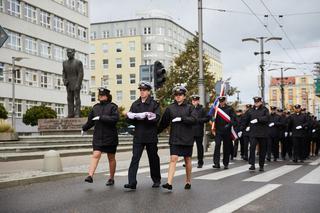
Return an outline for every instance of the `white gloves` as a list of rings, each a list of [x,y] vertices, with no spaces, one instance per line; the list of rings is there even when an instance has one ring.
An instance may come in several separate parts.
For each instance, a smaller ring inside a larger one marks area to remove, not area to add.
[[[248,126],[245,130],[248,132],[249,130],[250,132],[250,126]]]
[[[84,134],[84,131],[82,129],[81,131],[81,136],[85,135]]]
[[[93,121],[101,119],[100,118],[100,116],[97,116],[92,119]]]
[[[238,137],[241,138],[242,136],[242,131],[238,132]]]
[[[273,127],[275,124],[273,122],[269,124],[269,127]]]
[[[142,120],[146,118],[146,116],[147,116],[145,112],[141,112],[143,113],[133,113],[135,114],[135,118],[138,120]]]
[[[148,120],[152,120],[156,119],[156,114],[151,112],[146,112],[146,117],[147,115]]]
[[[256,119],[254,119],[249,122],[252,124],[258,123],[258,120]]]
[[[288,136],[288,132],[286,132],[284,134],[286,138]]]
[[[182,120],[181,117],[177,117],[172,120],[173,124],[175,122],[180,122]]]
[[[290,131],[289,136],[292,136],[292,132],[291,133]]]
[[[314,130],[313,128],[312,133],[316,132],[315,128]]]
[[[156,114],[151,112],[147,112],[137,113],[128,112],[127,115],[128,118],[131,119],[144,120],[146,117],[148,120],[152,120],[156,118]]]
[[[302,129],[302,128],[301,124],[300,126],[297,126],[296,129],[298,130]]]
[[[129,119],[134,119],[135,117],[135,113],[129,112],[128,111],[127,116]]]

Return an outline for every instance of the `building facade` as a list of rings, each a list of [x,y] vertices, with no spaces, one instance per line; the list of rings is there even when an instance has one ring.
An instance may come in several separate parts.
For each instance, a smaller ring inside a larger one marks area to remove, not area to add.
[[[90,102],[89,83],[90,79],[89,66],[89,31],[90,23],[88,15],[88,4],[87,0],[11,0],[0,0],[0,14],[1,24],[9,36],[3,47],[0,50],[0,101],[5,107],[9,113],[9,117],[11,117],[12,107],[12,57],[23,57],[23,60],[15,62],[15,69],[17,69],[15,77],[15,91],[16,130],[20,132],[37,130],[25,126],[22,122],[22,117],[26,110],[35,105],[44,104],[54,109],[57,113],[58,117],[63,117],[67,115],[67,93],[62,80],[62,62],[67,59],[66,52],[66,48],[74,48],[76,51],[75,57],[82,61],[84,66],[84,78],[81,93],[82,106],[89,106]]]
[[[90,55],[92,74],[91,78],[92,80],[92,98],[93,104],[96,99],[96,87],[108,85],[112,93],[117,98],[114,98],[115,103],[126,108],[128,111],[131,104],[139,95],[137,88],[138,83],[140,79],[140,65],[151,65],[157,60],[163,63],[167,70],[173,62],[174,58],[185,49],[185,44],[187,40],[192,40],[195,35],[182,27],[167,17],[150,17],[128,20],[107,22],[95,23],[91,23],[91,48]],[[220,59],[220,51],[204,41],[204,53],[208,56],[211,63],[209,69],[214,75],[216,80],[222,78],[222,65]]]
[[[284,85],[284,103],[286,109],[292,109],[295,104],[299,104],[308,111],[315,115],[318,115],[319,105],[318,107],[319,102],[318,98],[315,94],[315,85],[314,80],[312,75],[302,75],[300,76],[296,76],[284,77],[283,81]],[[281,82],[281,77],[271,77],[269,88],[269,105],[274,106],[281,107],[281,92],[280,88]]]

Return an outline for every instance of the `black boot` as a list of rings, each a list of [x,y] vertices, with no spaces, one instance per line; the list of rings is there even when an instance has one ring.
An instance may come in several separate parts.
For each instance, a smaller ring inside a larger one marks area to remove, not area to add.
[[[93,179],[92,176],[88,176],[85,178],[85,182],[92,183],[93,183]]]

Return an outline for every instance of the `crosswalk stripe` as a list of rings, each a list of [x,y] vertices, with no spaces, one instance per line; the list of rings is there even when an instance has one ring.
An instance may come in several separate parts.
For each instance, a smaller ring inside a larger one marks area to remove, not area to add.
[[[310,172],[306,175],[294,183],[298,183],[313,184],[320,184],[320,166],[317,167],[317,168]]]
[[[248,165],[244,165],[244,166],[237,167],[226,170],[221,171],[219,172],[211,173],[206,175],[200,176],[194,179],[200,179],[213,180],[217,180],[234,175],[241,173],[245,171],[248,171],[249,166]],[[258,164],[255,165],[258,166]]]
[[[281,184],[268,184],[254,191],[249,193],[230,202],[224,205],[210,211],[209,213],[227,213],[232,212],[246,205],[260,197],[261,197],[270,192],[281,186]]]
[[[242,181],[264,182],[268,182],[279,177],[296,169],[302,166],[300,165],[285,165],[280,167],[263,173],[249,178]]]
[[[308,164],[311,165],[319,165],[320,163],[320,158],[316,159],[318,160],[313,161],[310,163]]]

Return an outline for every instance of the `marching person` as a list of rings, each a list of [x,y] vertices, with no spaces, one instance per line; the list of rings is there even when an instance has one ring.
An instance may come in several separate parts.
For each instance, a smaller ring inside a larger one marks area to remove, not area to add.
[[[193,95],[191,96],[192,102],[192,106],[193,104],[195,114],[197,119],[197,123],[193,126],[194,135],[194,139],[196,142],[197,148],[197,152],[198,164],[197,168],[202,168],[202,167],[204,163],[203,159],[204,151],[203,144],[204,128],[204,124],[208,122],[210,118],[211,117],[207,116],[206,112],[202,105],[200,105],[200,96],[198,95]]]
[[[184,156],[186,174],[185,185],[185,189],[187,190],[191,188],[191,174],[192,166],[191,159],[193,147],[194,139],[193,125],[196,124],[196,114],[193,109],[192,105],[188,104],[186,100],[186,96],[187,90],[184,86],[178,86],[173,89],[174,99],[174,103],[173,103],[167,107],[161,119],[158,130],[158,133],[160,133],[170,125],[170,135],[169,139],[170,149],[170,160],[168,172],[168,176],[167,183],[161,186],[165,189],[172,192],[172,188],[173,179],[176,168],[176,164],[179,156]]]
[[[286,143],[286,138],[288,133],[286,133],[287,127],[286,116],[283,110],[284,109],[277,109],[277,113],[280,117],[280,121],[282,125],[279,129],[279,137],[281,148],[280,146],[281,152],[281,156],[282,160],[283,160],[287,159],[285,157],[287,152],[288,146]]]
[[[274,161],[278,161],[277,160],[279,157],[279,149],[280,131],[281,129],[284,124],[281,123],[281,116],[276,113],[277,107],[273,106],[270,107],[271,111],[269,119],[269,125],[268,123],[269,129],[269,135],[267,149],[267,160],[270,161],[271,161],[271,154],[273,155]]]
[[[214,121],[215,122],[214,129],[212,129],[212,132],[215,136],[215,147],[213,159],[213,164],[214,162],[213,168],[215,168],[219,169],[220,167],[220,154],[221,144],[223,140],[223,159],[224,169],[228,169],[231,148],[233,148],[232,144],[231,135],[231,129],[234,124],[235,126],[235,115],[234,111],[232,107],[227,105],[226,96],[222,96],[218,98],[219,102],[218,111],[216,114],[217,115]]]
[[[128,113],[127,112],[128,122],[135,127],[133,142],[133,148],[132,152],[133,154],[130,165],[128,173],[128,184],[123,185],[125,189],[134,190],[136,189],[137,181],[136,179],[139,166],[139,162],[145,147],[148,155],[150,170],[151,178],[153,182],[152,188],[156,188],[160,187],[161,182],[160,165],[160,160],[158,155],[158,151],[157,142],[158,144],[157,127],[158,122],[160,119],[160,108],[158,102],[154,100],[151,96],[151,91],[152,87],[150,83],[145,81],[139,82],[140,97],[132,105]]]
[[[243,160],[248,161],[248,155],[250,140],[250,128],[249,124],[245,125],[242,125],[245,123],[246,117],[247,117],[250,110],[252,110],[252,105],[250,104],[246,104],[246,108],[244,113],[242,117],[240,131],[239,133],[238,131],[238,136],[241,136],[242,136],[244,144],[244,153]],[[240,135],[239,134],[240,132]]]
[[[292,160],[293,153],[292,155],[293,151],[293,146],[292,137],[292,133],[289,129],[289,122],[291,114],[291,113],[292,112],[288,111],[284,114],[286,115],[286,119],[285,121],[286,125],[285,136],[285,141],[286,149],[284,151],[284,155],[285,157],[287,152],[290,160],[291,158]]]
[[[293,162],[297,163],[299,159],[302,162],[304,162],[304,147],[305,143],[304,137],[306,137],[306,133],[305,129],[307,128],[308,124],[308,120],[305,114],[302,113],[301,105],[297,104],[294,107],[295,113],[290,116],[288,127],[289,131],[292,132],[293,150]]]
[[[243,134],[241,130],[241,124],[243,117],[243,113],[242,109],[237,109],[236,111],[236,115],[235,119],[236,121],[235,130],[237,134],[238,138],[238,139],[235,140],[233,155],[235,157],[237,157],[239,143],[240,141],[240,153],[242,160],[244,157],[244,145]]]
[[[246,121],[244,123],[245,126],[249,125],[250,129],[250,149],[249,164],[251,164],[250,169],[249,167],[250,172],[255,170],[255,156],[256,146],[259,145],[259,171],[264,171],[264,167],[266,152],[268,137],[269,112],[269,110],[264,106],[263,105],[262,98],[257,96],[253,98],[254,102],[254,106],[253,106],[252,110],[248,111],[248,113],[246,117]]]
[[[110,176],[106,184],[108,186],[114,185],[114,176],[116,168],[116,163],[115,154],[117,149],[118,141],[118,134],[117,130],[116,125],[119,119],[118,108],[116,104],[112,103],[112,97],[109,90],[105,88],[99,88],[98,95],[98,99],[100,102],[94,105],[91,111],[88,116],[88,121],[83,125],[82,130],[82,134],[83,136],[83,131],[87,131],[94,126],[93,141],[93,153],[89,170],[89,176],[85,180],[85,182],[92,183],[93,181],[93,177],[102,153],[107,153],[109,165]]]

